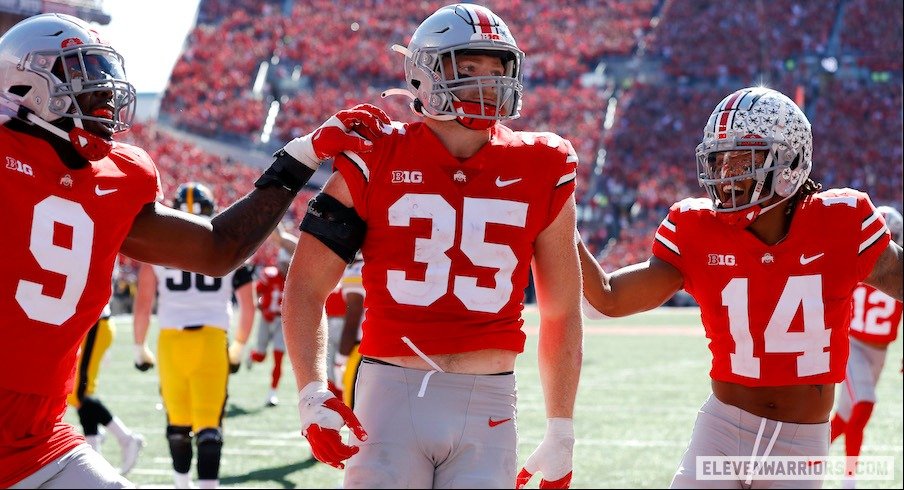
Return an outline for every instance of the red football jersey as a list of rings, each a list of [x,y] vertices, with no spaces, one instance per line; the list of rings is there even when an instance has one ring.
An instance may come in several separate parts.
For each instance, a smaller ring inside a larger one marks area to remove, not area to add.
[[[3,165],[0,187],[5,237],[0,244],[0,334],[3,338],[0,362],[0,400],[14,400],[23,407],[16,422],[5,417],[0,446],[0,486],[13,484],[6,479],[26,476],[41,457],[66,450],[80,439],[68,426],[49,419],[46,414],[64,414],[66,394],[72,390],[77,351],[85,334],[100,316],[111,295],[111,274],[121,245],[140,209],[157,198],[159,187],[157,169],[145,152],[129,145],[116,144],[108,157],[79,169],[67,168],[46,141],[0,126],[0,161]]]
[[[861,283],[853,292],[853,308],[850,329],[850,336],[861,340],[874,343],[889,344],[895,340],[902,320],[902,303],[869,285]]]
[[[281,306],[285,282],[285,277],[279,273],[279,270],[273,266],[269,266],[264,268],[259,280],[256,284],[256,292],[258,296],[258,306],[264,319],[269,322],[274,320],[276,316],[281,315]]]
[[[401,340],[405,336],[426,354],[456,353],[489,348],[499,348],[522,352],[524,344],[521,314],[535,238],[552,222],[574,191],[577,158],[569,142],[551,133],[517,132],[498,124],[491,131],[491,139],[471,159],[454,158],[424,123],[405,125],[394,123],[391,132],[375,142],[373,151],[351,159],[341,155],[334,164],[348,184],[357,213],[367,222],[367,234],[362,248],[366,315],[360,352],[365,355],[384,356],[413,355],[412,349]]]
[[[657,231],[653,246],[654,255],[678,268],[684,276],[684,287],[698,302],[713,358],[710,375],[713,379],[751,386],[770,386],[837,383],[843,381],[849,349],[847,337],[851,314],[851,299],[854,288],[868,275],[890,239],[881,216],[875,209],[866,194],[851,189],[834,189],[809,196],[799,203],[786,239],[772,246],[763,243],[748,231],[727,225],[717,218],[709,199],[686,199],[674,205]]]

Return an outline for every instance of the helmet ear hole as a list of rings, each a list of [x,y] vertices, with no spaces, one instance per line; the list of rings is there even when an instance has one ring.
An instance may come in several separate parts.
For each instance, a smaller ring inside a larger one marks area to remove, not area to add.
[[[790,165],[790,169],[794,170],[797,169],[801,159],[801,153],[798,153]]]
[[[11,86],[8,90],[8,92],[14,95],[21,97],[25,97],[27,93],[31,90],[31,87],[26,85],[17,85]]]

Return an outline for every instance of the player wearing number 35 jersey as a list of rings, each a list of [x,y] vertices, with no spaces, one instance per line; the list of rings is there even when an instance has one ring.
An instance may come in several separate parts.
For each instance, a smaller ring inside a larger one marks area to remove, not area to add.
[[[405,71],[414,109],[425,121],[410,124],[392,123],[381,113],[385,126],[368,154],[347,153],[335,159],[336,172],[309,206],[289,275],[283,304],[286,343],[300,391],[302,427],[316,458],[340,468],[348,458],[343,488],[508,488],[526,483],[537,470],[543,474],[542,486],[568,487],[571,477],[573,442],[572,414],[581,362],[580,272],[576,246],[574,193],[577,157],[569,142],[552,133],[516,132],[496,122],[516,117],[520,108],[522,54],[502,20],[486,7],[459,3],[436,11],[418,27],[407,47],[394,48],[405,56]],[[323,302],[360,246],[363,256],[362,276],[366,311],[360,348],[363,359],[356,381],[354,414],[324,388],[323,350],[311,350],[304,339],[325,337],[321,321]],[[541,313],[539,361],[548,421],[546,436],[517,476],[515,360],[526,344],[521,310],[532,266]],[[348,445],[341,443],[338,431],[346,423],[353,430]],[[299,264],[316,259],[321,266],[316,272],[300,269]]]
[[[675,204],[656,232],[651,260],[606,273],[582,247],[585,295],[594,308],[610,316],[621,316],[658,307],[682,287],[697,300],[711,351],[713,394],[699,413],[690,444],[672,482],[672,488],[742,488],[756,478],[763,487],[819,487],[822,479],[784,480],[778,474],[758,475],[756,470],[733,476],[706,475],[706,457],[735,456],[760,465],[771,456],[800,457],[803,463],[827,455],[829,438],[828,417],[834,398],[834,384],[843,381],[849,350],[847,341],[853,289],[863,280],[901,299],[902,289],[901,247],[890,242],[885,222],[864,193],[847,188],[820,192],[821,186],[810,179],[812,140],[810,125],[802,111],[787,97],[769,88],[753,87],[737,91],[724,99],[712,113],[697,151],[699,179],[711,198],[687,199]]]

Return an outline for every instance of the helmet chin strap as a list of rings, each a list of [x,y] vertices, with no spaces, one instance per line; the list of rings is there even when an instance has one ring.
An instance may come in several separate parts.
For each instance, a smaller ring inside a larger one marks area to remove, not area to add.
[[[384,98],[395,95],[404,96],[410,99],[409,107],[414,114],[430,118],[439,121],[451,121],[458,117],[454,115],[434,115],[422,110],[423,104],[419,102],[416,96],[406,89],[395,88],[393,89],[389,89],[381,93],[381,97]]]
[[[81,156],[90,161],[100,160],[108,155],[112,150],[112,142],[99,137],[84,129],[81,118],[74,118],[75,127],[69,133],[39,117],[31,110],[4,97],[0,97],[0,103],[15,112],[17,117],[44,129],[56,136],[70,142]]]
[[[792,196],[787,196],[774,203],[764,207],[759,205],[746,209],[738,211],[723,213],[716,213],[717,218],[729,225],[738,227],[745,228],[751,224],[760,216],[768,212],[789,199]]]

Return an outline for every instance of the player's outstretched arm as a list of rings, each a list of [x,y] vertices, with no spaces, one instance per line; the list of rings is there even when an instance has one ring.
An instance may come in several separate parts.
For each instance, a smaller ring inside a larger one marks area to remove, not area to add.
[[[139,267],[137,278],[137,284],[133,309],[133,332],[135,356],[134,366],[141,371],[146,371],[155,365],[156,361],[153,354],[149,349],[146,343],[153,303],[156,292],[156,276],[151,265],[141,263]]]
[[[605,272],[583,243],[578,238],[578,246],[582,271],[583,294],[589,303],[599,312],[611,317],[625,316],[649,310],[660,306],[664,303],[683,287],[683,277],[680,271],[670,264],[653,256],[645,262],[630,265],[609,273]]]
[[[314,458],[337,468],[344,468],[343,461],[358,452],[358,446],[343,444],[339,432],[343,425],[348,425],[359,440],[366,440],[367,434],[351,410],[327,389],[325,367],[327,330],[324,313],[325,300],[339,281],[347,264],[345,260],[311,233],[302,231],[286,279],[282,308],[284,339],[299,391],[299,411],[302,433],[309,441]],[[340,174],[334,173],[325,185],[322,194],[328,194],[346,206],[351,206],[351,198],[346,185]],[[321,229],[328,227],[328,223],[321,223]]]
[[[538,305],[541,316],[538,347],[539,368],[547,419],[547,430],[543,440],[527,460],[516,481],[516,486],[521,489],[535,472],[542,473],[541,488],[568,488],[571,481],[574,438],[572,419],[582,361],[582,321],[580,303],[581,285],[579,260],[575,240],[575,205],[572,199],[567,202],[553,222],[537,237],[533,266]]]
[[[122,247],[123,253],[140,261],[159,264],[213,276],[221,276],[237,268],[255,251],[274,229],[298,193],[321,163],[345,151],[365,152],[372,151],[373,143],[359,134],[371,139],[381,137],[383,125],[391,123],[387,115],[373,106],[359,105],[348,110],[340,111],[313,132],[293,140],[274,155],[274,164],[254,183],[255,188],[209,221],[167,208],[159,203],[150,203],[139,212]]]
[[[904,289],[904,262],[902,262],[902,248],[893,241],[890,241],[887,248],[882,253],[874,266],[873,270],[864,282],[884,292],[899,301],[902,301],[902,289]]]
[[[239,308],[239,316],[238,327],[234,337],[229,346],[228,352],[230,372],[234,374],[240,369],[244,347],[249,337],[253,327],[255,312],[254,281],[243,284],[234,292]]]

